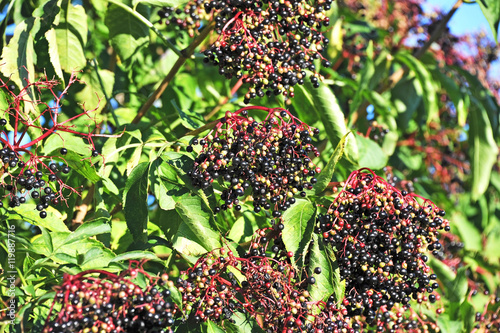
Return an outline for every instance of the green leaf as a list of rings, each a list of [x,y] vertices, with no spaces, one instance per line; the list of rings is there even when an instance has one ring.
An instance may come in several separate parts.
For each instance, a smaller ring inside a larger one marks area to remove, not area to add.
[[[147,251],[131,251],[118,255],[111,260],[111,262],[118,262],[130,260],[136,260],[161,261],[155,254]]]
[[[139,164],[143,149],[143,145],[140,145],[135,148],[133,153],[131,157],[127,162],[126,175],[129,176],[133,169]]]
[[[472,332],[473,328],[476,324],[475,319],[475,314],[476,312],[473,305],[469,302],[466,299],[461,305],[459,310],[459,314],[458,318],[463,320],[464,322],[465,330],[468,332]],[[484,308],[485,304],[483,304],[481,308]]]
[[[345,293],[346,284],[345,280],[341,280],[340,270],[333,248],[326,246],[325,248],[330,262],[331,268],[332,276],[331,276],[333,284],[334,292],[332,293],[335,297],[336,302],[340,303],[344,299]]]
[[[161,164],[162,160],[161,158],[154,161],[150,169],[150,179],[151,187],[161,209],[166,210],[171,210],[175,208],[175,202],[174,197],[168,194],[170,184],[167,180],[162,178],[161,168],[171,168],[170,166]],[[174,173],[174,179],[176,176],[174,171]]]
[[[80,237],[76,238],[69,232],[52,232],[51,235],[55,255],[51,252],[45,243],[43,237],[34,238],[32,242],[32,247],[30,248],[32,252],[49,257],[53,255],[60,259],[59,263],[64,262],[73,263],[77,257],[85,260],[84,254],[93,248],[98,248],[105,249],[104,251],[109,253],[106,255],[110,260],[114,255],[111,250],[105,248],[103,244],[95,239],[87,237]],[[101,267],[105,267],[109,264],[105,262]],[[30,269],[36,269],[35,264]],[[41,264],[46,261],[44,259]],[[67,256],[73,257],[71,259]]]
[[[2,53],[1,63],[5,65],[0,66],[0,70],[5,77],[9,77],[18,87],[24,87],[27,81],[34,82],[35,72],[34,66],[36,62],[36,55],[34,49],[34,36],[38,29],[34,16],[17,24],[13,36],[10,40],[8,45],[4,46]]]
[[[79,265],[82,270],[94,269],[107,267],[112,259],[115,257],[114,253],[100,244],[97,246],[93,247],[88,250],[84,252],[83,256],[82,261]]]
[[[196,236],[182,220],[180,215],[174,210],[160,211],[160,227],[168,240],[172,243],[172,247],[184,256],[188,256],[188,260],[196,262],[197,258],[198,257],[208,252],[204,247],[197,242]]]
[[[402,162],[403,162],[405,166],[411,170],[419,170],[423,163],[423,157],[421,153],[415,152],[412,148],[405,146],[400,146],[397,152],[397,155]]]
[[[321,301],[325,301],[330,295],[334,294],[334,286],[341,282],[339,281],[335,281],[335,274],[324,243],[317,234],[314,234],[310,251],[309,268],[308,270],[309,276],[315,276],[316,282],[308,287],[312,302]],[[319,274],[314,274],[314,270],[317,266],[323,271]]]
[[[189,240],[194,240],[198,244],[204,247],[208,251],[221,247],[218,233],[212,229],[211,225],[215,225],[214,216],[213,212],[209,209],[200,197],[189,193],[183,196],[175,205],[175,210],[181,218],[182,222],[178,229],[174,244],[176,239],[183,236],[187,236]],[[176,248],[179,252],[184,253],[186,249],[182,252]]]
[[[56,74],[63,83],[64,81],[64,76],[62,70],[61,63],[59,57],[59,53],[57,41],[57,37],[56,30],[54,29],[50,29],[45,33],[45,37],[48,43],[48,51],[50,60]]]
[[[129,69],[133,63],[137,54],[149,44],[149,29],[147,25],[130,12],[117,5],[110,3],[105,20],[105,23],[109,30],[109,36],[111,44],[121,60],[121,61],[125,68]],[[147,17],[144,13],[140,13],[144,16]]]
[[[215,323],[209,320],[202,325],[201,326],[201,331],[204,333],[224,333],[225,331]]]
[[[458,268],[457,273],[453,272],[450,267],[445,264],[439,260],[431,257],[429,262],[431,267],[438,278],[443,284],[445,289],[445,293],[449,301],[453,303],[461,304],[465,299],[467,294],[468,286],[468,282],[467,274],[468,266]]]
[[[41,227],[51,231],[69,231],[67,226],[64,223],[63,219],[61,215],[58,211],[53,208],[49,207],[46,211],[47,213],[47,217],[43,219],[40,218],[38,209],[36,211],[36,204],[27,202],[14,210],[7,211],[9,216],[9,220],[14,219],[19,219],[29,223],[33,225]]]
[[[331,29],[329,37],[330,42],[328,45],[327,52],[329,59],[335,59],[341,54],[343,45],[343,37],[342,26],[343,20],[341,19],[337,19],[334,25]]]
[[[500,24],[500,3],[496,0],[477,0],[476,3],[478,3],[480,7],[492,30],[493,35],[496,41],[498,41],[498,31]]]
[[[439,280],[443,283],[446,289],[449,289],[456,276],[455,272],[448,266],[444,263],[437,259],[431,256],[428,258],[430,259],[429,264],[433,271],[437,276]]]
[[[100,220],[86,222],[79,227],[73,232],[65,239],[64,244],[69,244],[91,237],[102,234],[111,232],[111,227],[109,223],[104,219],[98,219]]]
[[[500,244],[500,224],[497,223],[489,233],[488,232],[486,244],[483,254],[488,258],[490,262],[494,263],[499,261],[500,255],[500,246],[497,245]]]
[[[195,113],[190,110],[186,109],[187,110],[183,110],[176,104],[175,100],[171,100],[171,104],[172,104],[179,115],[183,126],[190,130],[194,130],[204,125],[204,121]]]
[[[185,256],[189,256],[188,260],[192,260],[205,253],[221,246],[218,240],[221,236],[211,228],[215,225],[214,213],[210,209],[204,199],[200,196],[190,192],[183,186],[172,181],[164,182],[167,191],[166,195],[173,197],[175,202],[173,210],[162,210],[159,221],[159,225],[174,248],[180,253]]]
[[[45,142],[43,146],[43,151],[46,155],[50,156],[54,155],[56,159],[63,161],[66,164],[71,167],[72,170],[78,173],[88,180],[95,183],[102,179],[97,173],[96,169],[92,166],[89,160],[84,158],[89,157],[91,152],[89,144],[85,142],[82,138],[70,133],[62,132],[58,132],[57,135],[51,135]],[[63,147],[67,148],[68,152],[65,156],[60,156],[59,150]]]
[[[41,227],[42,237],[46,246],[47,246],[48,251],[51,253],[53,252],[53,244],[52,239],[50,234],[45,228]]]
[[[148,213],[147,201],[148,189],[148,173],[149,163],[145,162],[140,164],[133,170],[126,183],[123,198],[124,211],[128,227],[134,238],[134,243],[138,245],[147,243],[147,235]]]
[[[62,262],[70,263],[76,265],[78,265],[78,259],[74,256],[64,253],[57,253],[53,255]]]
[[[453,282],[452,282],[448,291],[447,299],[451,302],[461,304],[465,299],[467,294],[468,286],[468,279],[466,274],[468,267],[461,267],[457,270],[456,277]]]
[[[410,54],[405,52],[398,52],[396,58],[396,59],[402,62],[406,65],[415,73],[416,77],[419,81],[422,86],[423,91],[422,96],[427,114],[427,125],[432,121],[439,121],[439,109],[437,95],[437,90],[435,86],[434,81],[431,74],[425,65],[419,60],[414,57]]]
[[[355,134],[356,141],[359,152],[359,165],[368,168],[377,170],[382,168],[386,166],[388,161],[388,157],[377,143],[370,139],[357,134]]]
[[[483,248],[481,232],[475,226],[472,220],[469,219],[461,213],[457,212],[452,217],[449,221],[453,221],[453,226],[457,228],[466,249],[470,251],[482,251]]]
[[[43,147],[43,151],[45,155],[60,155],[59,151],[63,147],[80,155],[86,157],[90,156],[91,151],[88,144],[80,137],[73,135],[75,134],[64,132],[58,132],[57,135],[52,135],[48,137],[44,143]]]
[[[335,96],[329,87],[324,84],[317,88],[313,88],[310,82],[307,80],[303,86],[298,86],[295,91],[295,96],[292,100],[292,104],[299,114],[310,114],[312,109],[315,113],[318,120],[319,118],[325,129],[327,135],[332,145],[336,146],[348,132],[345,123],[345,117]],[[355,140],[348,140],[345,147],[345,157],[352,163],[357,164],[358,156],[358,151]]]
[[[431,71],[436,81],[439,81],[441,85],[441,89],[445,91],[453,103],[456,109],[457,113],[457,119],[458,125],[462,127],[465,126],[468,112],[468,106],[470,102],[469,96],[466,94],[464,94],[459,85],[454,79],[450,77],[451,73],[440,68],[437,68]]]
[[[178,7],[188,2],[190,0],[133,0],[132,4],[133,4],[134,8],[137,4],[147,4],[152,6],[165,7]]]
[[[234,320],[234,323],[230,322],[227,320],[224,321],[224,327],[228,333],[264,333],[264,330],[258,326],[254,318],[240,312],[235,312],[231,318]]]
[[[317,177],[317,182],[314,187],[315,194],[319,194],[325,190],[330,182],[334,173],[337,164],[344,154],[344,150],[346,145],[346,140],[348,140],[348,135],[353,132],[349,132],[343,136],[341,140],[338,144],[333,154],[330,158],[326,166]]]
[[[33,16],[39,19],[40,27],[35,36],[36,45],[34,46],[42,60],[45,56],[39,45],[43,43],[42,34],[47,44],[48,55],[54,71],[61,81],[64,82],[64,79],[59,59],[59,54],[57,44],[57,38],[55,29],[53,27],[59,24],[62,0],[49,0],[44,2],[33,11]]]
[[[95,183],[102,179],[97,173],[97,172],[88,159],[82,161],[82,157],[73,152],[69,148],[66,156],[64,156],[64,160],[72,170],[78,173],[91,182]]]
[[[405,78],[399,81],[395,87],[390,91],[391,95],[391,100],[399,114],[397,118],[398,125],[403,131],[407,131],[409,122],[414,118],[414,114],[417,110],[419,105],[422,103],[423,93],[422,86],[419,81],[412,77],[410,78]]]
[[[43,34],[50,30],[55,23],[55,25],[59,24],[61,7],[62,0],[44,0],[33,12],[34,17],[40,18],[40,28],[38,32],[39,35]],[[36,36],[37,40],[40,36]]]
[[[99,69],[97,70],[86,71],[81,75],[80,80],[84,85],[83,89],[75,94],[77,100],[84,104],[85,110],[95,110],[96,113],[105,107],[106,103],[105,96],[112,96],[113,87],[115,80],[114,73],[108,70]]]
[[[2,112],[2,114],[8,109],[10,105],[9,102],[10,98],[9,98],[7,93],[4,89],[0,89],[0,112]],[[10,125],[8,124],[6,125],[10,127]]]
[[[303,262],[306,251],[314,230],[316,208],[309,200],[299,199],[283,214],[283,219],[285,227],[282,233],[283,242],[287,251],[291,251],[294,253],[293,264],[296,265],[299,261]]]
[[[257,220],[260,216],[251,211],[248,210],[243,212],[241,217],[237,218],[232,227],[227,238],[232,240],[237,243],[242,243],[250,241],[255,234],[259,227]]]
[[[55,27],[55,31],[57,44],[57,51],[59,58],[59,62],[60,66],[65,72],[70,73],[84,68],[86,64],[86,60],[84,52],[84,48],[87,42],[87,35],[88,31],[87,24],[87,16],[84,8],[80,5],[72,5],[71,1],[64,0],[62,5],[59,24]]]
[[[463,331],[463,322],[461,321],[454,321],[450,320],[445,316],[440,316],[438,319],[438,325],[441,330],[441,332],[446,333],[464,332]]]
[[[352,101],[349,107],[351,113],[356,112],[361,105],[363,96],[365,91],[369,88],[370,79],[374,76],[375,72],[375,68],[373,60],[373,55],[374,51],[373,46],[373,42],[374,41],[370,40],[366,51],[367,57],[362,70],[359,76],[359,85],[356,91]]]
[[[498,148],[495,141],[490,121],[486,110],[480,104],[474,103],[470,107],[469,128],[469,143],[471,147],[471,160],[472,186],[471,190],[472,200],[476,201],[484,194],[489,184],[491,171],[497,160]]]

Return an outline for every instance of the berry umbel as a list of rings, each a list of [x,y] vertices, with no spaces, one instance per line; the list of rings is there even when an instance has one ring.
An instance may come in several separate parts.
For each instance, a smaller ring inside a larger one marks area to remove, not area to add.
[[[326,213],[318,216],[316,232],[322,234],[324,242],[336,249],[336,257],[340,270],[340,274],[346,285],[346,293],[343,302],[348,316],[365,316],[368,325],[375,325],[383,330],[403,327],[407,329],[416,328],[416,324],[410,322],[404,327],[393,314],[401,310],[408,310],[412,299],[420,303],[428,301],[435,302],[439,295],[433,291],[438,288],[435,277],[427,263],[428,257],[424,252],[431,251],[436,255],[441,247],[438,237],[440,230],[450,231],[449,221],[444,218],[445,213],[428,200],[417,201],[418,196],[395,188],[366,168],[352,173]]]
[[[165,19],[165,23],[175,25],[187,31],[193,37],[195,29],[199,28],[202,20],[214,20],[218,38],[204,53],[206,62],[218,66],[220,74],[228,79],[237,78],[250,86],[245,96],[245,103],[258,96],[283,94],[290,97],[294,97],[294,86],[303,84],[308,75],[307,70],[313,73],[310,79],[314,87],[318,87],[322,78],[316,71],[316,60],[321,61],[328,67],[330,63],[321,55],[330,41],[323,35],[322,28],[329,25],[329,18],[326,12],[331,8],[332,0],[307,1],[303,0],[281,1],[235,1],[195,0],[187,3],[183,10],[165,7],[158,13]]]
[[[201,145],[201,151],[195,160],[193,169],[188,172],[194,187],[207,188],[217,179],[221,180],[226,187],[221,194],[222,203],[215,211],[226,210],[230,208],[241,209],[240,201],[248,194],[252,196],[254,211],[272,210],[272,216],[276,218],[281,216],[281,212],[286,210],[296,201],[295,194],[305,197],[307,189],[311,189],[316,182],[315,176],[322,170],[314,165],[309,156],[319,156],[319,152],[312,144],[312,137],[319,134],[318,130],[310,127],[283,109],[252,106],[243,108],[233,113],[228,112],[204,139],[193,139],[192,145]],[[266,112],[264,120],[260,121],[249,115],[249,111],[255,112],[260,111]],[[187,151],[193,151],[193,146],[188,146]]]
[[[14,208],[26,202],[31,198],[34,199],[41,218],[45,218],[47,214],[45,210],[52,204],[56,204],[65,200],[70,193],[78,193],[78,190],[68,185],[64,179],[71,171],[68,162],[68,149],[64,147],[51,152],[47,155],[41,153],[39,147],[53,136],[59,136],[64,144],[62,133],[77,137],[82,138],[89,148],[89,154],[95,150],[93,138],[100,136],[108,136],[99,133],[99,126],[91,114],[94,110],[82,110],[74,116],[67,118],[63,118],[61,107],[69,88],[79,80],[74,72],[62,92],[57,92],[59,81],[42,78],[35,82],[28,82],[18,93],[14,93],[12,87],[0,79],[0,89],[4,90],[7,96],[8,108],[1,110],[0,129],[0,190],[3,189],[4,196],[9,198],[9,207]],[[91,124],[82,130],[75,124],[82,117],[88,118]],[[41,133],[35,138],[29,138],[30,133]],[[48,98],[52,99],[51,103],[43,102]],[[32,100],[31,94],[35,95],[38,99]],[[80,156],[77,158],[90,159],[90,157]],[[34,109],[29,112],[24,111],[29,108]]]

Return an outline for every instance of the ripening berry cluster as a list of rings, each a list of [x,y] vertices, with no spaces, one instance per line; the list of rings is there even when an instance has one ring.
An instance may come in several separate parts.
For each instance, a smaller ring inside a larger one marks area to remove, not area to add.
[[[112,333],[129,332],[173,332],[171,329],[177,316],[178,309],[175,303],[171,301],[168,276],[165,272],[160,278],[149,276],[140,266],[127,269],[119,275],[103,271],[94,270],[86,271],[76,275],[65,275],[62,285],[57,289],[53,304],[43,330],[44,333],[97,332],[108,332]],[[139,287],[134,281],[138,274],[143,274],[149,283],[146,288]]]
[[[226,251],[223,247],[222,249],[215,250],[199,259],[195,265],[183,273],[184,278],[179,276],[176,286],[182,295],[182,301],[183,311],[191,313],[192,318],[197,322],[211,320],[217,322],[224,320],[230,320],[235,308],[239,305],[235,295],[235,287],[237,283],[232,272],[227,271],[227,267],[232,267],[237,265],[236,260],[231,251],[227,256]]]
[[[321,312],[325,306],[322,301],[316,302],[311,300],[307,287],[316,282],[314,276],[306,276],[291,265],[289,256],[284,256],[280,259],[271,258],[267,252],[267,248],[270,244],[271,236],[276,231],[258,230],[259,236],[251,242],[250,249],[243,257],[239,257],[231,251],[223,248],[212,251],[201,258],[177,279],[177,286],[182,295],[183,311],[190,313],[190,317],[197,322],[212,320],[217,322],[224,321],[233,321],[232,317],[234,312],[244,312],[255,318],[260,318],[259,325],[267,332],[317,332],[318,325],[326,327],[344,325],[330,319],[342,315],[337,313],[328,319],[324,316],[315,314]],[[313,274],[321,274],[321,269],[317,266]],[[331,302],[330,306],[333,309],[335,303]]]
[[[246,193],[251,192],[255,212],[272,209],[272,217],[278,217],[295,202],[294,194],[306,195],[305,190],[311,189],[317,181],[315,175],[321,171],[312,162],[309,154],[319,156],[318,150],[312,145],[312,137],[320,132],[316,129],[311,128],[293,116],[286,110],[278,108],[272,109],[261,107],[248,107],[239,110],[233,114],[229,112],[203,140],[193,139],[192,144],[200,144],[202,149],[196,158],[193,169],[188,172],[194,186],[200,188],[208,188],[214,180],[221,179],[227,187],[221,194],[222,204],[214,211],[226,210],[233,207],[237,210],[241,209],[240,201]],[[247,115],[249,110],[261,110],[267,112],[265,119],[260,122]],[[193,146],[188,146],[187,151],[193,151]]]
[[[68,88],[78,80],[74,72],[68,81],[66,90],[62,93],[55,93],[60,82],[46,78],[42,78],[34,82],[26,82],[26,86],[16,93],[14,91],[16,87],[5,82],[0,79],[0,88],[5,92],[8,108],[0,110],[5,118],[0,118],[0,191],[1,199],[8,198],[8,207],[15,208],[33,198],[40,218],[45,218],[47,214],[46,209],[52,204],[56,205],[61,201],[66,201],[67,192],[78,194],[78,190],[68,185],[64,179],[71,171],[65,157],[68,153],[68,149],[62,147],[56,155],[47,156],[41,155],[38,146],[52,135],[59,135],[64,132],[83,139],[88,142],[92,158],[100,155],[93,144],[93,137],[102,135],[94,133],[98,128],[97,123],[94,118],[95,127],[89,127],[89,132],[79,132],[73,121],[80,117],[85,116],[90,118],[89,114],[96,110],[85,110],[68,120],[59,121],[60,107]],[[52,100],[53,104],[43,102],[43,98],[37,99],[33,102],[41,111],[36,120],[20,114],[30,90],[39,94],[47,94]],[[42,134],[30,140],[27,135],[33,127]],[[38,121],[44,117],[48,126],[51,121],[51,127],[37,125]],[[9,122],[14,131],[10,131],[5,127]],[[0,200],[0,207],[4,206]]]
[[[36,207],[41,218],[45,218],[48,214],[45,210],[51,204],[58,204],[60,195],[53,189],[57,187],[57,180],[71,171],[70,166],[59,166],[55,163],[51,163],[47,165],[43,165],[44,169],[29,166],[21,160],[20,154],[8,148],[4,148],[0,150],[0,157],[4,172],[10,175],[6,180],[10,180],[10,184],[4,182],[3,188],[8,194],[10,198],[9,207],[14,208],[26,203],[29,196],[37,202]],[[4,204],[0,202],[0,208]]]
[[[441,246],[438,240],[439,230],[450,231],[449,222],[442,217],[446,214],[426,199],[421,204],[416,200],[416,196],[403,191],[401,192],[373,173],[360,170],[352,173],[326,214],[318,215],[316,232],[322,234],[324,242],[334,247],[341,277],[346,282],[346,293],[343,302],[349,316],[365,316],[368,324],[377,326],[378,331],[416,328],[416,324],[410,321],[403,326],[403,318],[397,315],[396,308],[408,309],[411,298],[419,303],[436,302],[440,297],[433,291],[439,287],[427,263],[428,259],[424,252],[431,251],[436,255]]]
[[[307,74],[306,70],[312,71],[311,81],[314,87],[318,87],[322,78],[316,71],[315,60],[322,59],[327,68],[330,64],[321,54],[329,42],[320,29],[329,25],[329,18],[326,12],[330,9],[332,0],[253,1],[211,0],[194,0],[187,3],[183,9],[163,8],[159,13],[167,24],[173,24],[188,31],[193,36],[195,29],[200,28],[200,20],[213,18],[218,38],[205,52],[205,61],[219,67],[219,73],[228,79],[239,78],[250,87],[245,96],[245,103],[258,96],[283,94],[290,97],[294,97],[294,86],[303,84]]]
[[[45,163],[39,160],[37,164],[31,160],[25,163],[19,153],[8,148],[4,148],[0,150],[0,157],[4,172],[8,175],[4,180],[3,189],[7,192],[10,199],[8,204],[10,208],[15,208],[27,202],[30,198],[35,200],[36,208],[41,219],[47,217],[46,209],[52,204],[57,205],[61,197],[61,189],[64,185],[63,178],[72,171],[69,166],[51,162]],[[63,156],[67,154],[67,148],[61,148],[60,153]],[[97,151],[93,151],[93,156],[98,156]],[[0,201],[0,208],[4,206]]]

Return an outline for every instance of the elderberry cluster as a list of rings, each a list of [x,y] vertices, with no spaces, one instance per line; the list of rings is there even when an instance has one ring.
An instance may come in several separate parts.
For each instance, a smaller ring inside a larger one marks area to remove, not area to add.
[[[239,257],[229,250],[223,248],[212,251],[198,260],[193,267],[182,273],[182,277],[177,280],[177,285],[182,296],[183,310],[190,312],[190,316],[197,322],[209,320],[216,321],[233,321],[232,316],[234,312],[244,312],[256,318],[260,318],[259,325],[267,332],[316,332],[317,327],[334,327],[344,327],[344,325],[318,315],[316,320],[315,313],[322,311],[324,306],[323,302],[315,302],[311,301],[307,286],[316,282],[313,276],[305,277],[292,266],[288,257],[280,259],[272,259],[266,253],[270,243],[268,239],[274,231],[258,230],[259,237],[253,239],[249,250],[243,257]],[[315,268],[315,274],[321,274],[321,268]],[[332,310],[334,303],[330,302]]]
[[[226,250],[223,248],[214,251],[199,259],[195,266],[182,273],[185,278],[179,277],[177,280],[177,287],[182,295],[183,310],[187,311],[196,322],[211,320],[217,322],[224,320],[232,321],[231,317],[238,304],[235,294],[235,289],[238,285],[233,273],[228,269],[237,265],[236,259],[230,251],[226,257]]]
[[[65,275],[62,286],[58,288],[54,301],[53,308],[57,303],[60,307],[60,311],[48,316],[43,332],[63,333],[76,332],[108,332],[112,333],[127,332],[174,332],[170,329],[174,324],[178,308],[170,299],[170,291],[167,287],[168,282],[168,275],[164,273],[160,278],[153,278],[145,273],[150,282],[144,290],[132,281],[140,271],[145,272],[140,268],[131,268],[117,275],[104,271],[86,271],[74,276]],[[95,274],[105,275],[102,279]]]
[[[307,75],[306,70],[314,72],[311,81],[316,88],[322,78],[316,71],[315,59],[323,59],[321,54],[329,42],[320,29],[329,25],[329,18],[326,12],[330,9],[332,0],[317,0],[313,1],[299,0],[283,1],[267,0],[253,1],[231,0],[192,0],[185,5],[184,9],[163,8],[159,13],[161,18],[166,18],[166,24],[172,23],[183,29],[187,29],[190,35],[194,35],[194,30],[200,26],[200,20],[212,17],[215,21],[215,29],[220,37],[205,52],[205,61],[219,67],[219,73],[229,79],[238,78],[250,86],[244,100],[248,103],[254,97],[274,94],[294,97],[294,85],[302,85]],[[324,59],[324,66],[330,67],[330,63]]]
[[[272,216],[277,218],[296,201],[294,196],[297,192],[302,196],[306,195],[305,189],[311,189],[317,181],[315,175],[321,171],[312,163],[309,153],[319,157],[317,149],[311,144],[313,136],[320,132],[311,128],[293,116],[286,110],[278,108],[272,109],[261,107],[246,107],[234,113],[227,112],[225,117],[218,123],[213,131],[201,140],[193,139],[192,144],[200,144],[203,148],[195,160],[193,169],[188,172],[194,187],[207,188],[216,179],[221,180],[227,188],[221,194],[222,203],[214,212],[234,207],[237,211],[241,209],[240,199],[245,196],[245,192],[251,192],[255,212],[273,209]],[[247,114],[250,109],[267,111],[265,120],[258,122]],[[193,151],[193,146],[188,146],[187,151]]]
[[[4,182],[3,187],[5,191],[9,193],[10,200],[8,204],[10,208],[14,208],[26,203],[29,195],[37,203],[36,208],[41,218],[45,218],[48,214],[45,210],[51,204],[55,204],[59,203],[59,195],[54,189],[56,185],[51,187],[49,183],[55,183],[63,176],[68,174],[71,170],[69,166],[65,165],[61,167],[55,163],[44,164],[42,168],[38,169],[27,164],[21,160],[19,153],[8,148],[4,148],[0,150],[0,158],[3,165],[3,172],[10,175],[10,184]],[[67,153],[66,149],[62,147],[61,154],[63,155]],[[0,208],[4,204],[0,202]]]
[[[449,222],[442,217],[446,214],[429,201],[425,201],[421,204],[410,194],[405,191],[400,192],[377,175],[361,171],[354,171],[326,214],[320,214],[317,219],[316,232],[322,234],[324,242],[334,247],[341,277],[346,282],[346,292],[343,304],[349,316],[365,316],[368,325],[376,325],[378,331],[417,328],[413,321],[404,322],[402,317],[396,315],[396,308],[408,309],[411,298],[420,303],[429,301],[433,303],[440,297],[433,291],[438,288],[435,274],[431,274],[430,268],[426,264],[428,257],[423,253],[430,250],[436,255],[441,246],[438,240],[439,230],[449,230]]]

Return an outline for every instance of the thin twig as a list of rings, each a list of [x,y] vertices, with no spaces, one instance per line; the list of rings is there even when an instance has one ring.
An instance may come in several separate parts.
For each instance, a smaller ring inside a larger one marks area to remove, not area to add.
[[[94,58],[93,61],[93,65],[100,85],[106,100],[106,106],[107,108],[110,112],[111,113],[115,123],[115,127],[120,127],[119,122],[115,112],[110,102],[110,99],[106,92],[104,84],[100,75],[99,74],[98,66],[96,58]]]
[[[111,215],[109,216],[113,216],[119,212],[122,211],[123,207],[123,205],[121,202],[119,203],[113,208],[109,214]]]
[[[82,224],[84,221],[94,196],[94,185],[90,186],[90,187],[86,196],[82,202],[83,203],[75,208],[78,212],[76,213],[75,217],[72,222],[74,224]]]
[[[195,130],[189,132],[184,135],[185,136],[186,136],[190,135],[195,136],[204,131],[212,128],[219,123],[220,120],[218,119],[213,121],[212,121]]]
[[[243,82],[242,83],[243,78],[240,78],[233,87],[230,92],[230,95],[225,97],[218,102],[218,103],[212,110],[209,114],[204,117],[204,120],[207,121],[215,115],[229,100],[237,91],[241,86]]]
[[[146,113],[156,100],[159,99],[171,81],[185,62],[192,56],[195,50],[215,27],[215,22],[211,21],[201,32],[187,48],[181,51],[181,55],[174,64],[172,68],[156,90],[152,94],[141,108],[135,118],[133,119],[132,123],[137,124]]]

